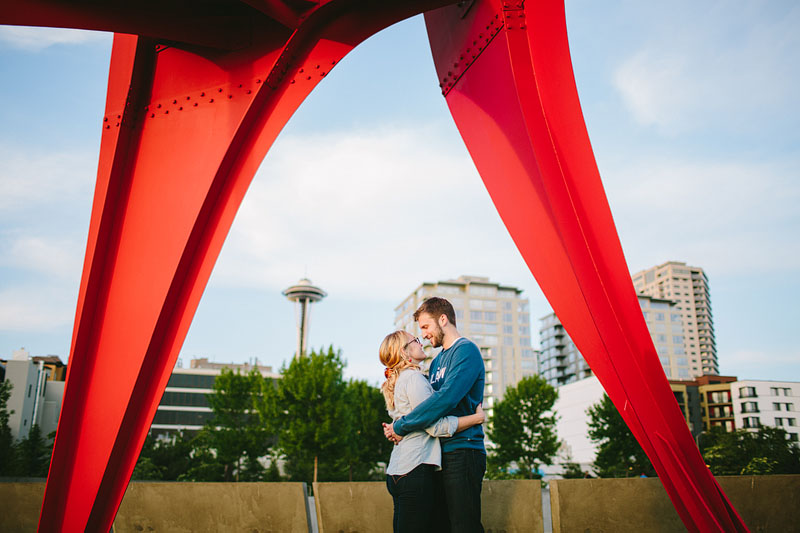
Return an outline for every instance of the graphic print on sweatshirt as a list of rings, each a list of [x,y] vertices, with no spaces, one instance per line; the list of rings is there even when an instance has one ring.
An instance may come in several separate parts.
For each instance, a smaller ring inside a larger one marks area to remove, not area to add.
[[[444,366],[440,368],[439,368],[432,377],[430,381],[430,382],[432,386],[437,383],[444,378],[445,373],[447,368],[448,367]]]

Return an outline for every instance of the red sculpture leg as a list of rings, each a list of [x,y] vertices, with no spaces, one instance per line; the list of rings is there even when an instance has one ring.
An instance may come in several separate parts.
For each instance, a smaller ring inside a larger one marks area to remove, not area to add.
[[[702,460],[665,377],[638,304],[586,132],[572,72],[562,1],[526,2],[476,2],[443,8],[425,15],[439,79],[450,110],[504,223],[557,315],[653,463],[664,486],[688,531],[748,531]]]
[[[277,9],[282,25],[269,18],[244,48],[220,48],[162,44],[150,38],[115,34],[97,182],[62,411],[39,526],[40,531],[109,531],[160,399],[212,269],[237,210],[253,176],[276,136],[301,102],[341,58],[369,35],[425,8],[438,7],[446,2],[356,2],[331,1],[304,13]],[[164,22],[154,21],[155,29],[142,27],[141,34],[155,34]],[[271,15],[280,3],[267,1],[263,6]]]

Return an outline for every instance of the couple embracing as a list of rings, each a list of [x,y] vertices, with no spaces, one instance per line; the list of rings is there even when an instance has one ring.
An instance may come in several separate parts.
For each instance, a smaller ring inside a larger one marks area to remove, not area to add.
[[[396,331],[385,338],[380,347],[379,356],[385,367],[386,382],[381,386],[393,424],[384,424],[384,434],[396,444],[387,467],[387,487],[394,500],[394,532],[482,532],[480,500],[481,486],[486,467],[486,455],[482,423],[486,420],[482,409],[485,375],[484,364],[478,347],[458,333],[453,305],[443,298],[433,297],[424,301],[414,314],[424,338],[434,347],[443,347],[432,363],[428,378],[419,371],[419,364],[426,359],[421,340],[404,331]]]

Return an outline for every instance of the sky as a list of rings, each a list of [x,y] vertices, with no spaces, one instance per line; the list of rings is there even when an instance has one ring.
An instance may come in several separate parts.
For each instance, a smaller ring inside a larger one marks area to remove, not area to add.
[[[800,6],[790,1],[650,2],[567,0],[567,22],[576,81],[590,137],[631,273],[674,259],[704,268],[710,281],[720,372],[741,378],[800,381],[800,345],[794,330],[800,318],[800,55]],[[348,363],[344,374],[376,384],[383,378],[376,351],[382,338],[393,329],[394,308],[421,283],[475,274],[522,288],[530,301],[534,332],[550,308],[507,233],[456,130],[438,86],[422,17],[412,17],[374,36],[352,51],[321,83],[286,126],[260,168],[236,218],[180,354],[184,367],[196,356],[227,363],[257,359],[277,370],[295,353],[295,310],[280,292],[305,276],[329,293],[312,310],[309,342],[313,348],[334,345]],[[67,361],[90,216],[112,35],[98,32],[0,26],[0,271],[0,359],[23,347],[33,355],[55,354]]]

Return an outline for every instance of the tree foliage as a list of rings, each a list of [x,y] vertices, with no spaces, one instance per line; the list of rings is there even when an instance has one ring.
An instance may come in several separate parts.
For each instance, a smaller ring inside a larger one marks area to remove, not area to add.
[[[595,473],[601,477],[623,477],[645,475],[654,477],[655,471],[646,455],[608,396],[604,394],[602,400],[586,410],[589,417],[588,426],[588,433],[591,440],[598,445],[598,451],[594,463]]]
[[[787,440],[787,433],[781,428],[763,426],[756,433],[742,429],[732,432],[726,432],[717,428],[703,435],[701,451],[706,462],[714,475],[756,475],[779,474],[800,474],[800,446]]]
[[[508,467],[516,463],[519,477],[532,478],[538,477],[539,466],[551,464],[559,446],[555,430],[556,418],[553,408],[559,393],[540,376],[525,377],[514,387],[506,388],[504,399],[495,405],[489,423],[488,437],[497,446],[489,455],[489,470],[493,477],[507,477]]]
[[[379,462],[387,460],[391,452],[392,443],[384,437],[380,422],[388,420],[384,398],[380,390],[361,380],[353,380],[347,383],[345,398],[346,398],[348,419],[347,423],[348,435],[346,445],[343,451],[343,458],[348,470],[348,481],[363,481],[379,479],[383,476],[375,470]]]
[[[9,418],[13,411],[9,411],[7,407],[11,392],[13,386],[10,381],[5,380],[0,383],[0,476],[8,476],[13,475],[15,449],[14,443],[9,424]]]
[[[350,433],[348,429],[347,386],[343,378],[343,362],[339,353],[330,346],[327,351],[323,350],[295,358],[281,369],[282,377],[274,387],[270,384],[262,384],[262,393],[257,406],[263,422],[277,435],[277,447],[284,460],[285,471],[292,480],[310,482],[318,480],[339,480],[346,479],[347,464],[345,458]]]

